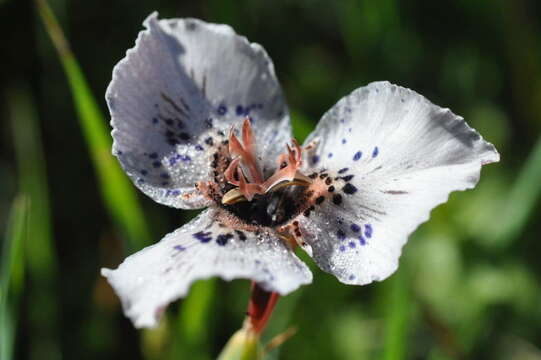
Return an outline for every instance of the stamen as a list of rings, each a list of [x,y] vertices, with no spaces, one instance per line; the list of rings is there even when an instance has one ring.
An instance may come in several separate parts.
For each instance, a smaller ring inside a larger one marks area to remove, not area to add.
[[[290,181],[285,180],[275,184],[270,187],[266,190],[266,193],[280,189],[289,186],[297,185],[298,186],[309,186],[312,184],[312,180],[308,177],[297,171],[293,179]]]
[[[240,168],[237,168],[237,172],[239,176],[239,189],[240,191],[248,201],[251,201],[255,195],[256,194],[263,194],[265,193],[261,185],[256,183],[247,183],[244,175]]]
[[[226,193],[222,198],[222,204],[230,205],[233,204],[244,201],[248,201],[247,200],[242,193],[239,188],[234,188]]]
[[[259,170],[255,157],[255,147],[253,134],[248,116],[244,121],[242,131],[242,138],[243,142],[242,145],[231,129],[229,140],[229,150],[232,155],[238,155],[242,159],[242,163],[247,167],[253,182],[258,183],[263,183],[263,178]]]
[[[232,161],[226,170],[224,174],[225,179],[231,184],[237,186],[239,186],[239,182],[240,181],[235,178],[235,174],[237,174],[237,170],[241,160],[240,158],[237,158],[233,160]]]
[[[250,121],[247,117],[243,122],[242,133],[242,144],[234,133],[234,129],[232,127],[229,137],[229,151],[232,156],[238,156],[231,161],[225,172],[224,176],[227,182],[238,187],[226,193],[221,202],[225,204],[230,204],[241,201],[251,201],[256,194],[262,195],[275,190],[288,186],[296,185],[303,186],[309,186],[313,180],[298,171],[302,164],[302,148],[295,139],[291,140],[292,145],[286,144],[286,152],[279,155],[277,160],[278,168],[274,174],[264,181],[263,177],[256,161],[255,143]],[[250,180],[246,178],[243,168],[244,166],[250,176]]]

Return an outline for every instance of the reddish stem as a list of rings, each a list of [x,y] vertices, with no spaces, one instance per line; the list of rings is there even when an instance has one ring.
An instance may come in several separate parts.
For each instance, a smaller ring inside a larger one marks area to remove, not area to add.
[[[259,334],[263,331],[270,317],[279,297],[279,294],[275,292],[269,292],[260,287],[256,282],[252,282],[251,293],[247,314],[254,331]]]

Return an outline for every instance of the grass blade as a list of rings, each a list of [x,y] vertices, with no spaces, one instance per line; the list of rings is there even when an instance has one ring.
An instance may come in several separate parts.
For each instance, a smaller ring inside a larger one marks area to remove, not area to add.
[[[18,175],[21,191],[27,195],[32,203],[32,215],[30,220],[33,231],[32,246],[27,247],[27,257],[30,271],[44,281],[53,277],[56,272],[56,260],[53,248],[53,240],[46,168],[41,136],[39,132],[38,117],[28,89],[22,85],[10,89],[8,93],[8,103],[10,107],[10,116],[12,124],[14,146],[18,169]]]
[[[24,283],[24,257],[23,246],[27,233],[28,212],[29,208],[28,199],[20,194],[13,202],[7,225],[7,231],[4,240],[1,259],[0,278],[0,359],[13,359],[14,336],[16,332],[17,318],[19,299]]]
[[[92,94],[78,63],[51,9],[45,0],[36,0],[38,10],[47,31],[57,51],[68,80],[74,103],[82,129],[99,181],[101,193],[107,209],[114,221],[127,237],[129,250],[134,251],[150,243],[151,238],[147,224],[141,208],[138,202],[134,188],[121,169],[118,163],[111,154],[111,139],[105,118],[99,108],[95,99]]]
[[[184,358],[189,354],[189,359],[206,360],[210,359],[209,342],[210,338],[208,331],[211,311],[216,308],[213,307],[216,294],[216,279],[199,280],[192,285],[189,296],[183,302],[179,310],[178,319],[176,323],[176,334],[178,334],[171,349],[170,358],[173,359]]]
[[[29,299],[27,311],[28,319],[32,329],[32,335],[30,339],[32,352],[30,357],[42,359],[57,359],[60,352],[59,347],[58,325],[59,314],[57,294],[56,290],[57,263],[54,249],[45,161],[35,106],[28,89],[22,83],[17,86],[10,88],[7,94],[13,133],[13,141],[17,163],[20,191],[27,196],[32,206],[29,210],[28,228],[32,231],[32,241],[24,244],[25,255],[24,259],[28,269],[30,284],[26,293]]]
[[[383,296],[381,300],[385,314],[384,323],[385,321],[385,335],[382,360],[394,360],[405,359],[407,356],[408,326],[409,314],[412,304],[407,284],[405,263],[402,266],[392,277],[380,285],[383,287]]]
[[[509,245],[521,234],[535,207],[539,200],[541,193],[541,136],[526,161],[516,180],[512,186],[508,195],[506,201],[502,202],[503,206],[500,219],[494,223],[493,231],[488,232],[489,239],[496,245],[503,248]]]

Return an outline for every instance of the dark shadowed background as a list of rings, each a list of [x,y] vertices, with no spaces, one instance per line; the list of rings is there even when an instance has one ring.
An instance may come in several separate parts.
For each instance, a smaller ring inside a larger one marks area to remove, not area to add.
[[[502,162],[485,167],[477,190],[453,194],[448,203],[435,209],[429,222],[420,227],[404,249],[399,271],[385,282],[362,287],[349,287],[313,267],[315,283],[281,299],[265,336],[265,341],[295,325],[299,332],[269,356],[273,359],[541,359],[541,261],[541,230],[539,197],[541,186],[541,4],[534,0],[359,1],[347,0],[249,1],[245,0],[169,1],[55,1],[50,2],[101,112],[107,114],[104,95],[113,67],[133,45],[144,18],[156,9],[162,17],[196,17],[211,22],[226,23],[252,41],[262,44],[271,56],[290,106],[297,138],[302,140],[328,108],[354,89],[375,80],[387,80],[414,90],[461,115],[501,152]],[[214,359],[231,334],[242,325],[250,282],[212,280],[196,283],[189,297],[170,306],[158,330],[137,332],[122,314],[117,298],[99,273],[100,266],[116,266],[126,255],[184,224],[194,213],[167,208],[147,198],[105,165],[113,163],[107,149],[108,116],[92,115],[85,124],[78,114],[92,112],[84,85],[68,59],[63,66],[32,0],[0,0],[0,108],[1,128],[0,155],[0,228],[4,232],[0,269],[0,359]],[[73,77],[70,88],[64,69]],[[79,98],[79,113],[72,100]]]

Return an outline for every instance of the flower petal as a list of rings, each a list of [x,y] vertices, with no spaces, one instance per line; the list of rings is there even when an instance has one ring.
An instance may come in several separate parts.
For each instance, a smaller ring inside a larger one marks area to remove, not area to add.
[[[261,46],[249,42],[225,25],[210,24],[194,19],[158,20],[155,12],[144,23],[146,30],[140,32],[136,44],[114,68],[112,81],[107,90],[106,99],[111,113],[114,139],[113,151],[130,177],[141,190],[158,202],[180,208],[196,208],[206,205],[206,201],[194,188],[194,184],[209,178],[211,159],[217,145],[223,143],[232,125],[240,126],[244,118],[250,117],[259,149],[258,153],[273,159],[283,150],[277,146],[290,139],[291,134],[288,112],[271,61]]]
[[[126,259],[116,270],[102,269],[102,274],[106,277],[121,299],[125,313],[133,322],[136,327],[152,327],[156,325],[162,312],[169,303],[187,294],[190,286],[195,280],[218,276],[226,280],[230,280],[238,278],[251,279],[257,282],[267,291],[274,291],[284,295],[296,289],[301,285],[311,283],[312,275],[307,266],[296,257],[281,241],[267,233],[256,234],[224,227],[216,218],[217,210],[207,210],[189,223],[166,236],[158,243],[142,250]]]
[[[447,200],[450,192],[473,188],[478,181],[482,165],[500,160],[499,155],[493,145],[487,142],[460,117],[431,103],[424,97],[410,90],[384,82],[377,82],[356,90],[341,100],[323,117],[314,133],[307,140],[307,144],[315,140],[318,145],[308,162],[310,168],[307,172],[318,170],[328,187],[328,193],[320,197],[313,211],[308,211],[299,219],[305,242],[312,248],[314,259],[322,269],[335,275],[340,281],[350,284],[366,284],[376,280],[383,280],[396,270],[401,250],[408,237],[419,225],[428,220],[431,209]]]

